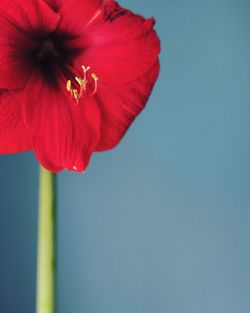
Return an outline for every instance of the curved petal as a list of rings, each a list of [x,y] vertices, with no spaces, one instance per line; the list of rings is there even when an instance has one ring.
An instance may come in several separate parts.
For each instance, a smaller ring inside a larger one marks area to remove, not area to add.
[[[27,128],[24,123],[22,113],[20,102],[16,100],[16,99],[9,91],[1,90],[0,93],[0,153],[3,154],[19,152],[32,149],[32,144],[30,135]]]
[[[133,14],[131,11],[121,8],[115,1],[107,1],[101,13],[85,30],[84,34],[81,39],[82,43],[79,39],[72,40],[71,44],[75,47],[77,40],[79,46],[85,47],[82,53],[77,56],[74,61],[74,67],[79,68],[82,64],[86,66],[91,66],[92,69],[100,79],[100,81],[114,85],[125,84],[137,79],[145,74],[153,65],[157,60],[160,50],[160,42],[158,37],[153,28],[154,20],[150,19],[145,20],[142,16]]]
[[[30,81],[27,85],[23,103],[25,111],[26,121],[32,136],[35,153],[41,164],[49,170],[57,172],[63,169],[67,169],[81,172],[86,168],[90,159],[92,153],[99,139],[99,134],[100,120],[99,111],[91,96],[83,99],[77,104],[72,100],[66,92],[65,85],[63,81],[61,86],[56,89],[42,80],[38,73],[35,73]]]
[[[82,1],[76,0],[65,0],[60,10],[61,20],[59,26],[60,30],[66,33],[70,33],[72,37],[77,36],[81,34],[83,30],[90,22],[99,12],[101,7],[104,0],[86,0]]]
[[[85,35],[88,39],[91,46],[101,46],[108,45],[116,43],[126,42],[144,34],[151,30],[155,22],[153,18],[146,19],[142,16],[134,13],[131,11],[120,6],[116,1],[110,0],[106,0],[101,8],[100,13],[92,22],[88,24],[85,30]]]
[[[10,0],[0,0],[0,17],[4,19],[8,23],[12,24],[19,31],[24,33],[29,36],[40,34],[41,35],[45,35],[55,30],[58,24],[60,16],[52,10],[44,0]],[[0,32],[5,32],[2,28]]]
[[[158,60],[155,64],[145,76],[127,85],[116,87],[110,87],[100,84],[97,95],[97,99],[101,113],[101,136],[96,151],[101,151],[114,148],[120,141],[135,118],[141,111],[145,105],[151,92],[159,72],[159,63]]]
[[[0,2],[0,73],[0,89],[16,89],[24,87],[25,84],[29,77],[30,77],[33,65],[27,52],[28,49],[34,47],[33,36],[40,36],[45,35],[55,29],[59,21],[59,15],[54,12],[44,1],[40,0],[36,1],[30,0],[16,0],[10,1],[4,0]]]

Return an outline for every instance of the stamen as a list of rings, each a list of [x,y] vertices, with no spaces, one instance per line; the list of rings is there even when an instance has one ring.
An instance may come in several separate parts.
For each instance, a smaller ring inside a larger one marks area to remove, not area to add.
[[[90,66],[84,67],[86,66],[82,65],[83,74],[83,78],[75,76],[75,81],[79,84],[80,88],[79,90],[75,89],[72,88],[72,84],[71,80],[68,80],[66,84],[66,88],[72,98],[78,103],[79,99],[83,97],[84,94],[88,94],[92,96],[96,94],[98,85],[98,81],[99,79],[95,73],[91,73],[91,77],[94,82],[94,88],[92,92],[87,92],[87,87],[89,82],[87,78],[88,71],[90,70]]]
[[[96,94],[97,90],[98,80],[100,79],[95,75],[97,74],[92,73],[91,75],[94,81],[95,85],[93,92],[90,94],[92,95]]]
[[[71,93],[72,93],[71,82],[71,80],[68,80],[66,86],[67,91]]]

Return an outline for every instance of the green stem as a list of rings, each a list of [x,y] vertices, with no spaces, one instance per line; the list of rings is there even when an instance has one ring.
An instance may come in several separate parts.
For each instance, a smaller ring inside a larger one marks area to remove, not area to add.
[[[55,277],[56,235],[56,175],[40,167],[39,199],[38,235],[38,245],[37,268],[37,294],[36,313],[55,313]]]

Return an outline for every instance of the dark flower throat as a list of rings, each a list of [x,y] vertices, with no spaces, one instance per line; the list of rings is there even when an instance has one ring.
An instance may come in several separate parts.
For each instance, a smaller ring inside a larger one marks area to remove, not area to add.
[[[36,45],[35,49],[32,49],[31,54],[32,63],[38,68],[45,80],[51,82],[55,83],[58,75],[59,71],[66,74],[68,65],[72,65],[72,58],[80,51],[69,49],[66,44],[68,37],[64,35],[54,34],[50,34],[49,36],[36,40]]]

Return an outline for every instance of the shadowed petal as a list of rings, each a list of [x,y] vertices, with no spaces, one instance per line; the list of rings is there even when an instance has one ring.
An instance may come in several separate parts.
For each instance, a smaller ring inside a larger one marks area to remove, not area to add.
[[[159,65],[158,61],[156,63],[146,75],[139,79],[129,84],[122,86],[110,87],[100,84],[99,87],[99,91],[97,94],[97,99],[101,113],[101,136],[96,150],[101,151],[113,148],[117,145],[135,118],[141,111],[145,105],[151,92],[159,72]]]
[[[30,76],[32,71],[33,65],[27,52],[27,50],[32,48],[35,44],[32,37],[34,34],[41,35],[45,35],[55,29],[59,20],[59,15],[52,11],[51,9],[44,1],[18,0],[8,1],[4,0],[0,2],[0,73],[0,89],[17,89],[23,87]]]
[[[64,1],[62,0],[45,0],[52,9],[56,12],[58,12],[62,6]]]
[[[0,93],[0,154],[8,153],[12,153],[19,152],[32,149],[32,144],[31,140],[30,135],[27,128],[24,123],[22,114],[21,109],[21,105],[14,97],[9,91],[1,90]]]
[[[65,83],[63,80],[61,89],[56,89],[52,86],[47,85],[38,74],[34,74],[27,86],[23,103],[25,111],[26,121],[32,136],[35,153],[41,164],[49,170],[57,172],[63,169],[67,169],[82,172],[88,164],[92,153],[95,148],[99,138],[99,134],[100,120],[99,111],[91,96],[83,99],[77,104],[69,98],[65,88]]]

